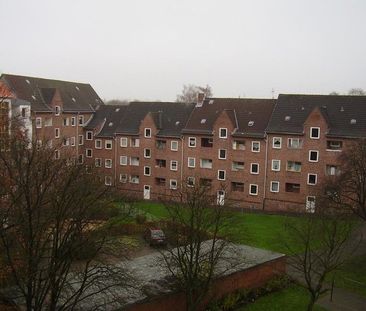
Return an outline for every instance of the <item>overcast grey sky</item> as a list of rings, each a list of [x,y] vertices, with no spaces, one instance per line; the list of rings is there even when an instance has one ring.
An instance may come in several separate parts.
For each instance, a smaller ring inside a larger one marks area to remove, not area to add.
[[[119,98],[150,100],[174,100],[184,84],[211,85],[216,97],[271,97],[271,88],[277,93],[328,93],[332,91],[344,92],[353,87],[366,87],[366,0],[216,0],[99,0],[0,0],[1,26],[0,72],[28,75],[91,83],[101,97],[106,99]]]

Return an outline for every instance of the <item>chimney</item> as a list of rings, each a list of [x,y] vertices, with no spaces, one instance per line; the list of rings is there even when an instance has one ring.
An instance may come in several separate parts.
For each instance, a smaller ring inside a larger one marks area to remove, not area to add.
[[[197,95],[197,103],[196,107],[202,107],[204,99],[205,99],[205,94],[201,92],[200,91]]]

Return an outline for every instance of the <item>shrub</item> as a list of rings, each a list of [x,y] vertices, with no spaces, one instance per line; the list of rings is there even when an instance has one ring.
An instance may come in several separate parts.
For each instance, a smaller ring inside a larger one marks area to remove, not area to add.
[[[143,224],[145,223],[147,218],[146,219],[146,215],[142,214],[137,214],[136,217],[136,222],[139,224]]]

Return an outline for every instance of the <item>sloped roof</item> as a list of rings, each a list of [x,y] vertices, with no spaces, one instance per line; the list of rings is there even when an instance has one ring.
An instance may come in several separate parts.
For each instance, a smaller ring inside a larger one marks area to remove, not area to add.
[[[183,131],[185,133],[193,133],[212,134],[214,124],[219,115],[225,110],[233,124],[237,128],[233,134],[237,136],[264,136],[266,128],[274,107],[275,99],[222,98],[208,98],[204,100],[202,107],[196,106],[193,111]],[[205,122],[201,121],[205,118]]]
[[[56,80],[47,79],[32,77],[7,74],[2,74],[1,79],[6,83],[13,93],[15,93],[17,98],[29,101],[33,111],[42,112],[53,111],[49,105],[55,93],[56,89],[59,91],[63,102],[63,110],[70,112],[92,112],[96,106],[103,104],[103,102],[91,86],[90,84]]]
[[[303,134],[303,125],[311,112],[316,108],[320,110],[328,124],[329,130],[328,135],[340,137],[366,137],[366,96],[322,95],[308,95],[280,94],[277,100],[277,103],[267,128],[267,132],[280,133],[284,133]],[[356,124],[351,124],[351,120],[356,120]]]
[[[159,130],[157,136],[181,136],[181,131],[184,127],[189,116],[194,106],[193,104],[189,104],[172,102],[132,102],[128,105],[124,116],[116,130],[117,133],[126,134],[137,134],[142,120],[150,113],[156,125]]]

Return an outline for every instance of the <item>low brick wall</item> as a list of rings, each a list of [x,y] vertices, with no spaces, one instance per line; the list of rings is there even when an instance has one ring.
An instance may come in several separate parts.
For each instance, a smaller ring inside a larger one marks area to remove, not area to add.
[[[237,290],[242,289],[249,289],[258,288],[262,286],[271,279],[276,276],[285,274],[286,264],[286,257],[282,257],[266,262],[242,271],[237,272],[221,278],[217,279],[214,284],[213,289],[207,300],[207,302],[213,299],[217,299]],[[167,311],[171,310],[178,311],[185,311],[186,307],[185,298],[182,292],[169,295],[161,296],[146,302],[133,305],[127,308],[126,310],[133,311]]]

